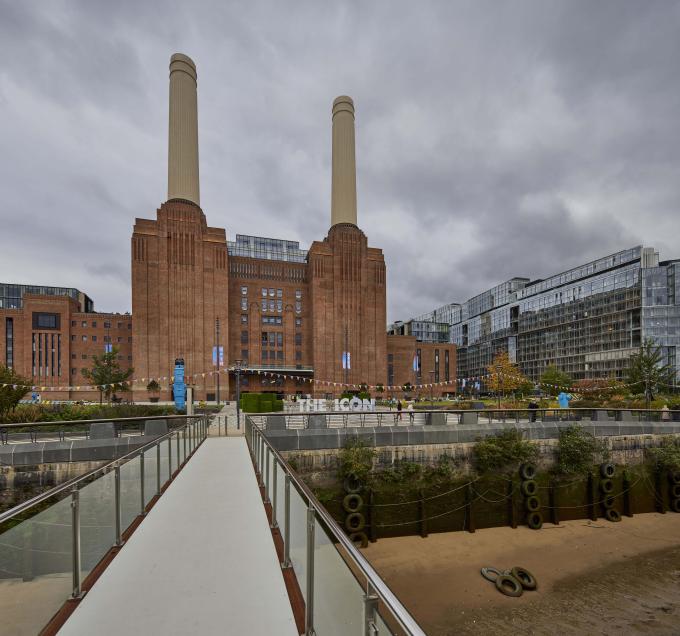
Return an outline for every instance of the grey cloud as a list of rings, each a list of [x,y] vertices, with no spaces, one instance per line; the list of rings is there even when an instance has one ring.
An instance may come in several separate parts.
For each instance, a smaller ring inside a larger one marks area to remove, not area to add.
[[[250,2],[123,2],[3,3],[0,7],[0,49],[4,62],[0,75],[0,146],[0,196],[3,226],[0,265],[6,279],[80,287],[94,298],[99,309],[129,309],[129,238],[135,217],[151,217],[165,196],[168,59],[178,49],[192,56],[198,65],[202,204],[211,225],[225,227],[230,237],[239,232],[298,240],[305,246],[324,237],[330,218],[330,108],[334,96],[348,92],[356,101],[359,221],[371,244],[384,250],[388,265],[389,319],[406,318],[447,302],[461,301],[511,276],[542,277],[600,255],[642,243],[657,246],[665,258],[680,257],[677,245],[680,172],[678,60],[680,56],[680,3],[661,0],[483,2]]]

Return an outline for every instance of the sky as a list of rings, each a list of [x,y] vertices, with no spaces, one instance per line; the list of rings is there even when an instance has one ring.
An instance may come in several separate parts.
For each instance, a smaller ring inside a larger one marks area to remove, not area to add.
[[[167,194],[168,63],[172,52],[184,52],[196,62],[198,75],[201,204],[210,225],[225,228],[231,240],[238,233],[298,240],[304,248],[326,236],[330,223],[331,105],[336,95],[352,95],[356,109],[358,223],[372,246],[383,248],[388,270],[388,320],[406,319],[449,302],[461,302],[510,277],[542,278],[604,255],[640,244],[657,247],[663,259],[680,258],[680,36],[680,2],[674,0],[370,1],[133,2],[0,0],[0,281],[76,287],[93,297],[97,311],[130,311],[130,239],[135,218],[152,218]]]

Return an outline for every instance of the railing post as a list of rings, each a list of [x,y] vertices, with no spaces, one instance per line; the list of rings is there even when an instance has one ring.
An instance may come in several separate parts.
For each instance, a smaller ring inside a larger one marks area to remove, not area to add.
[[[379,632],[376,623],[379,597],[372,593],[371,587],[369,583],[367,583],[367,592],[364,596],[364,636],[374,636],[380,633]]]
[[[145,494],[144,490],[145,480],[145,473],[144,450],[140,454],[140,499],[141,509],[140,514],[145,516]]]
[[[273,471],[272,478],[272,495],[271,500],[272,500],[271,527],[273,529],[278,527],[276,515],[277,501],[278,500],[277,493],[277,461],[275,456],[272,467]]]
[[[115,509],[115,522],[116,542],[116,546],[122,546],[122,520],[121,497],[121,478],[120,465],[116,464],[114,471]]]
[[[168,480],[169,482],[172,478],[172,439],[173,435],[172,435],[167,439],[168,445]]]
[[[160,496],[161,492],[161,443],[159,440],[156,445],[156,494]]]
[[[265,471],[266,475],[265,480],[265,504],[270,502],[270,493],[269,489],[270,479],[270,452],[268,447],[265,447],[266,458],[265,465]]]
[[[73,585],[73,591],[72,596],[78,599],[81,595],[81,548],[80,525],[80,513],[79,492],[77,484],[72,491],[72,499],[71,503],[72,511],[72,563]]]
[[[305,618],[305,634],[308,636],[314,636],[314,573],[314,558],[315,536],[315,510],[310,504],[307,510],[307,527],[306,538],[307,556],[306,579]]]
[[[183,465],[186,461],[187,453],[187,429],[186,424],[182,431],[183,443]]]
[[[284,534],[283,538],[284,542],[284,558],[282,566],[283,568],[287,568],[291,567],[290,554],[290,483],[291,479],[290,475],[286,474],[284,480]]]
[[[180,456],[180,431],[176,431],[176,450],[178,469],[178,471],[181,465]]]

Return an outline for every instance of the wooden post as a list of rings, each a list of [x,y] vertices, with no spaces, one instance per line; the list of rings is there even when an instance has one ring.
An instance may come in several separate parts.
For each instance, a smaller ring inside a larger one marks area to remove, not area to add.
[[[369,541],[375,543],[377,540],[377,516],[376,512],[375,499],[375,494],[372,488],[368,493],[368,504],[369,526]]]
[[[473,533],[475,532],[474,514],[473,507],[473,501],[472,484],[470,481],[467,486],[466,493],[466,505],[465,509],[467,522],[467,528],[468,532]]]
[[[420,536],[425,539],[428,536],[426,507],[424,495],[422,488],[419,492],[420,497],[419,504],[420,528]]]
[[[558,497],[557,491],[557,487],[553,478],[550,482],[549,491],[549,503],[551,515],[551,520],[554,525],[559,525]]]
[[[510,528],[517,529],[517,514],[515,502],[514,483],[514,478],[508,479],[508,484],[507,488],[508,492],[508,517]]]
[[[633,498],[631,490],[631,483],[627,471],[624,471],[623,478],[623,511],[625,515],[629,517],[633,517]]]
[[[594,494],[595,482],[592,472],[589,471],[587,481],[587,490],[588,512],[589,516],[592,521],[597,521],[597,512],[595,504],[595,492]]]

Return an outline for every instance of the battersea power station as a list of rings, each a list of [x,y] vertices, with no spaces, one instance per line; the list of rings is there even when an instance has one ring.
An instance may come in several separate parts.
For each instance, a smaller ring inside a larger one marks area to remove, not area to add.
[[[340,95],[332,103],[332,177],[330,223],[325,239],[314,241],[306,252],[295,241],[240,235],[231,240],[226,230],[210,226],[200,203],[196,65],[187,55],[174,54],[170,63],[168,165],[168,193],[153,218],[136,218],[131,239],[131,276],[132,314],[98,314],[91,299],[76,289],[0,284],[0,361],[48,392],[53,399],[94,399],[99,393],[88,386],[82,371],[90,367],[92,358],[115,345],[123,367],[133,367],[132,399],[146,401],[148,381],[159,380],[161,401],[171,399],[170,379],[177,359],[183,358],[188,385],[194,386],[196,399],[215,400],[220,382],[221,399],[234,398],[234,365],[241,366],[241,390],[331,397],[364,384],[386,386],[386,394],[402,394],[392,386],[431,384],[434,395],[455,391],[455,345],[417,342],[414,336],[387,335],[387,275],[382,249],[371,247],[358,222],[355,149],[355,107],[352,98]]]

